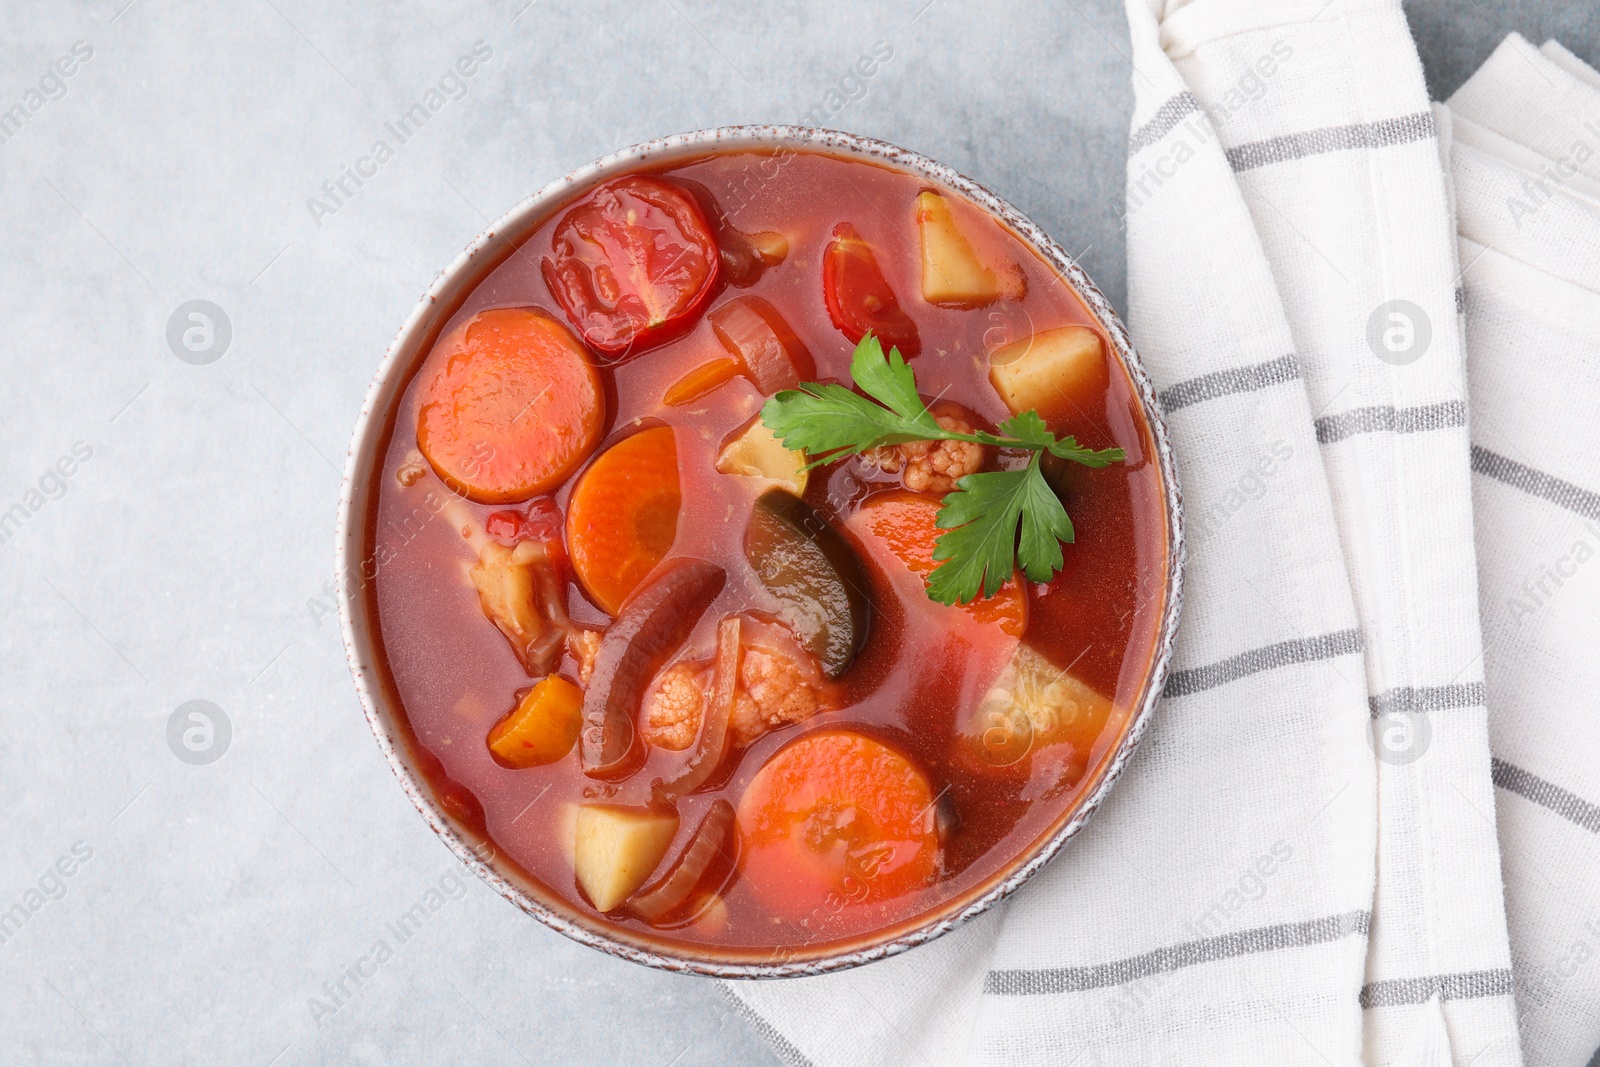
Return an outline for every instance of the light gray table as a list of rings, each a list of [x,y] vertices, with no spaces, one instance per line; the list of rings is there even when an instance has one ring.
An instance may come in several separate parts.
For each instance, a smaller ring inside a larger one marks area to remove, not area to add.
[[[659,134],[726,123],[795,120],[820,105],[833,125],[879,136],[953,164],[1020,206],[1074,251],[1120,306],[1124,291],[1119,209],[1130,93],[1122,8],[1113,2],[956,4],[951,0],[765,5],[687,0],[579,5],[561,0],[326,5],[298,0],[189,5],[160,0],[95,0],[68,5],[8,5],[0,15],[0,113],[21,106],[0,144],[0,443],[0,697],[0,1062],[171,1064],[593,1063],[643,1066],[776,1062],[710,984],[625,965],[550,934],[475,881],[463,882],[390,777],[358,711],[331,614],[332,528],[344,449],[369,377],[397,326],[443,264],[491,218],[546,181],[609,150]],[[1559,37],[1593,61],[1600,32],[1593,10],[1495,0],[1425,0],[1410,11],[1436,93],[1450,92],[1508,29]],[[391,159],[336,204],[323,191],[478,42],[492,55]],[[231,336],[210,338],[211,363],[181,361],[169,343],[169,318],[192,299],[221,307]],[[191,699],[221,708],[205,765],[178,758],[168,722]],[[364,978],[346,977],[403,910],[435,900],[425,927]],[[858,56],[883,40],[894,57],[835,113],[827,102]],[[345,983],[336,1010],[324,984]]]

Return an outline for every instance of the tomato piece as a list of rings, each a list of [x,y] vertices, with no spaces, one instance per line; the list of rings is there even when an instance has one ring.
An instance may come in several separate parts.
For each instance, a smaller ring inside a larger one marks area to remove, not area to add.
[[[635,174],[602,185],[566,213],[553,232],[551,252],[542,257],[542,271],[547,285],[585,341],[600,352],[615,356],[639,351],[680,332],[705,303],[718,282],[720,255],[708,222],[695,200],[664,180]]]
[[[493,512],[485,519],[485,530],[489,536],[511,545],[524,540],[534,540],[559,544],[563,527],[563,517],[554,499],[548,496],[541,496],[529,502],[524,511],[506,510]]]
[[[483,311],[442,341],[431,358],[438,367],[425,389],[418,412],[417,445],[433,469],[454,490],[481,504],[517,502],[556,487],[584,460],[599,441],[605,415],[605,401],[600,380],[586,350],[564,325],[549,316],[529,309],[511,308]]]
[[[825,301],[832,321],[851,341],[858,343],[869,330],[880,340],[886,350],[898,348],[902,356],[910,360],[920,353],[920,338],[916,325],[901,308],[881,269],[871,248],[850,223],[839,223],[823,255],[823,281]]]
[[[810,733],[778,751],[755,775],[739,801],[738,824],[744,848],[741,870],[744,879],[774,912],[799,921],[819,933],[846,932],[852,924],[843,913],[852,908],[894,899],[932,882],[938,855],[933,791],[924,772],[904,755],[880,741],[850,730],[831,729]]]

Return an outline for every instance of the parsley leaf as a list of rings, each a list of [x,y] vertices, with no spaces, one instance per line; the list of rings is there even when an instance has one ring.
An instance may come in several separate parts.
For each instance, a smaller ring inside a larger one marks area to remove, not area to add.
[[[1022,411],[1001,422],[998,435],[981,431],[969,434],[946,430],[938,424],[918,394],[914,373],[895,348],[886,357],[877,338],[868,333],[853,352],[851,372],[860,394],[836,383],[803,383],[796,389],[780,391],[762,406],[761,420],[786,447],[804,451],[810,459],[809,469],[878,447],[914,441],[958,440],[1033,452],[1025,468],[977,473],[959,479],[956,490],[945,496],[935,522],[944,532],[937,538],[933,558],[939,564],[927,578],[929,597],[950,605],[993,594],[1020,568],[1030,581],[1045,582],[1064,564],[1061,543],[1074,540],[1073,526],[1062,503],[1043,475],[1040,462],[1043,452],[1096,469],[1126,458],[1122,448],[1092,449],[1080,446],[1072,436],[1057,438],[1035,410]]]
[[[934,561],[945,561],[928,576],[929,597],[948,604],[969,602],[979,595],[993,596],[1019,565],[1029,580],[1044,583],[1064,564],[1061,542],[1074,540],[1073,526],[1058,496],[1043,477],[1037,453],[1024,469],[971,474],[959,480],[956,491],[946,495],[936,521],[946,532],[938,537],[933,555]]]

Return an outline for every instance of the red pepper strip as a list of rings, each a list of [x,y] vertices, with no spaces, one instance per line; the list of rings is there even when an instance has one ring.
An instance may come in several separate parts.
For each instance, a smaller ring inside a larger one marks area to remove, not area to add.
[[[626,905],[645,922],[656,923],[683,905],[719,854],[723,853],[728,845],[735,820],[735,810],[727,800],[719,798],[698,827],[692,840],[676,862],[660,880],[635,894]]]

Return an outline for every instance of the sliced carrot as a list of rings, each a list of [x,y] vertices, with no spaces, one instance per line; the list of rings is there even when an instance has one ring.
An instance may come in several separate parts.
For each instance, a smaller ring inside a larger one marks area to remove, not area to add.
[[[933,555],[936,540],[943,532],[937,525],[939,501],[911,492],[896,492],[873,497],[850,521],[850,525],[869,542],[870,547],[879,550],[880,566],[884,565],[883,556],[891,557],[924,582],[936,566]],[[1018,577],[1014,575],[992,596],[947,609],[966,613],[973,622],[995,627],[1006,636],[1017,638],[1026,630],[1028,616],[1027,599]],[[930,600],[932,608],[946,607]]]
[[[846,908],[893,899],[930,883],[935,874],[938,849],[933,795],[927,777],[912,761],[884,743],[854,731],[834,729],[810,733],[780,750],[758,771],[741,797],[737,817],[743,845],[742,876],[771,909],[825,935],[848,927],[848,920],[829,926]]]
[[[627,437],[607,449],[580,475],[568,502],[566,526],[568,552],[576,577],[591,599],[605,611],[615,616],[629,594],[665,557],[675,540],[681,498],[674,433],[670,427],[657,426]]]
[[[517,707],[495,724],[486,738],[488,746],[500,763],[520,768],[557,762],[568,754],[576,741],[582,721],[583,691],[571,682],[557,675],[550,675],[531,688],[519,701]]]
[[[519,501],[558,486],[588,455],[600,438],[605,412],[601,381],[583,346],[561,323],[535,310],[511,308],[481,312],[441,342],[433,357],[438,366],[424,391],[418,414],[417,445],[441,480],[471,499],[488,504]]]
[[[740,374],[743,368],[738,361],[730,357],[721,357],[702,364],[690,370],[667,389],[663,397],[663,403],[668,406],[678,406],[695,401]]]

